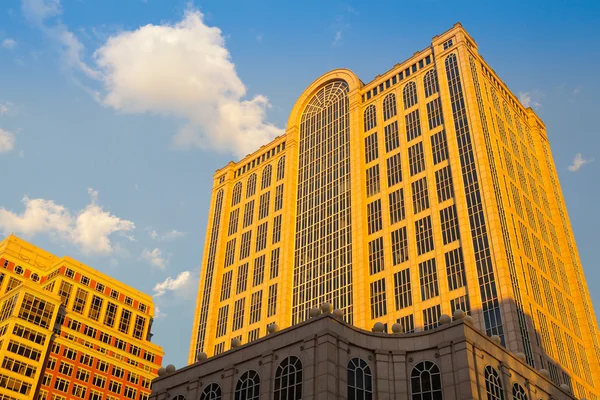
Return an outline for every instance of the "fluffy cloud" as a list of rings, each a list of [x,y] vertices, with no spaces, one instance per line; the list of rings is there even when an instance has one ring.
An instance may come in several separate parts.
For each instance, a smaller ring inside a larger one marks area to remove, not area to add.
[[[134,31],[125,31],[112,36],[94,55],[105,90],[102,100],[105,105],[125,113],[151,113],[176,117],[184,121],[184,126],[174,138],[174,144],[185,147],[193,146],[233,152],[241,157],[284,132],[280,129],[264,120],[271,103],[262,94],[246,100],[246,87],[237,75],[220,28],[207,26],[204,22],[202,14],[197,10],[189,9],[181,21],[174,24],[146,25]]]
[[[15,141],[16,141],[15,136],[14,134],[8,131],[1,128],[0,129],[0,153],[5,153],[10,151],[14,149]]]
[[[575,172],[585,165],[593,162],[594,160],[593,158],[587,159],[584,158],[581,153],[577,153],[574,158],[571,165],[568,166],[568,170],[572,172]]]
[[[528,92],[518,92],[518,97],[523,106],[527,108],[527,107],[540,108],[541,104],[539,101],[543,96],[539,91],[535,90]]]
[[[6,39],[4,39],[1,44],[2,46],[3,47],[7,49],[11,49],[15,47],[17,43],[14,39],[8,38]]]
[[[152,250],[145,248],[142,252],[140,256],[143,259],[149,262],[153,266],[161,269],[165,268],[167,263],[167,259],[163,257],[162,253],[160,249],[156,248]]]
[[[169,231],[163,234],[160,234],[155,230],[149,227],[147,230],[150,237],[151,238],[157,240],[172,240],[185,236],[186,234],[187,233],[175,230],[173,230]]]
[[[46,234],[74,244],[80,248],[83,253],[90,254],[110,254],[115,250],[110,236],[117,233],[123,234],[133,231],[135,227],[134,223],[120,218],[103,209],[97,202],[98,192],[92,189],[88,189],[91,200],[87,206],[74,214],[65,207],[57,204],[52,200],[24,198],[25,211],[19,214],[0,207],[0,230],[7,234],[11,232],[19,233],[29,237],[38,234]]]
[[[162,296],[169,291],[179,291],[188,288],[191,281],[192,275],[190,271],[184,271],[179,273],[176,278],[168,277],[162,282],[156,284],[153,289],[156,297]]]

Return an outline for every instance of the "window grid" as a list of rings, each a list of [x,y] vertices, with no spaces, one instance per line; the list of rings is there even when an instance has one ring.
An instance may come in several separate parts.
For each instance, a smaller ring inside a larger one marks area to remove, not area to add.
[[[384,136],[386,153],[392,151],[399,147],[400,144],[398,130],[398,122],[394,121],[384,127]]]
[[[367,169],[366,174],[366,181],[367,197],[372,196],[380,192],[380,181],[379,164],[377,164]]]
[[[404,196],[404,192],[403,188],[401,188],[393,192],[388,195],[389,205],[390,220],[390,224],[394,224],[401,221],[405,219]]]
[[[245,228],[251,225],[253,221],[254,211],[254,200],[249,201],[251,202],[246,203],[244,207],[244,211],[243,228]]]
[[[390,93],[384,98],[383,103],[383,115],[384,121],[385,121],[395,116],[396,116],[397,112],[396,103],[396,97],[394,93]]]
[[[400,310],[410,306],[412,306],[412,295],[410,275],[410,268],[407,268],[394,274],[394,282],[395,300],[396,310]]]
[[[405,116],[405,124],[407,135],[407,142],[409,142],[416,138],[421,136],[421,130],[419,110],[416,109]]]
[[[387,171],[387,179],[388,187],[391,187],[397,184],[402,182],[401,157],[400,152],[386,159]]]
[[[437,75],[435,69],[433,69],[428,72],[425,75],[423,80],[425,93],[425,97],[427,98],[431,96],[439,91],[438,84]]]
[[[261,310],[262,306],[262,290],[254,293],[251,296],[250,316],[249,325],[260,321]]]
[[[458,248],[445,253],[445,262],[447,274],[448,283],[448,287],[450,291],[466,286],[466,277],[463,254],[461,247]]]
[[[455,204],[441,210],[440,211],[440,216],[442,232],[443,242],[444,246],[460,239],[457,211]]]
[[[408,148],[409,162],[409,166],[410,176],[413,176],[425,170],[425,162],[423,148],[423,142],[420,142]]]
[[[368,243],[369,259],[369,270],[371,275],[378,273],[384,270],[384,250],[383,237],[380,237],[373,240]]]
[[[410,82],[404,86],[403,90],[403,94],[404,110],[408,109],[416,104],[418,100],[417,95],[417,87],[415,82]]]
[[[375,319],[387,314],[386,295],[385,290],[385,278],[383,278],[378,280],[371,283],[370,286],[371,312],[371,319]]]
[[[435,171],[436,187],[438,202],[441,203],[449,199],[453,198],[454,194],[453,184],[450,166],[449,165],[439,170]]]
[[[238,267],[237,282],[236,290],[236,294],[239,294],[245,291],[246,291],[247,285],[248,268],[249,264],[248,263],[244,263]]]
[[[429,128],[431,130],[443,124],[443,118],[441,104],[441,100],[439,97],[426,104]]]
[[[430,204],[429,203],[428,189],[426,176],[411,183],[411,187],[413,196],[413,213],[416,214],[429,208]]]
[[[420,263],[419,264],[419,272],[421,295],[421,300],[423,301],[428,300],[439,295],[439,290],[437,278],[437,272],[435,258],[433,258]]]
[[[393,265],[397,265],[404,262],[408,261],[408,241],[406,227],[401,227],[391,233],[392,255]]]
[[[445,130],[442,130],[437,133],[431,136],[430,138],[432,150],[433,160],[434,165],[437,165],[439,163],[448,159],[448,152],[446,135]]]
[[[375,132],[364,139],[365,143],[365,163],[369,163],[377,159],[379,154],[378,153],[378,134],[379,133]]]
[[[367,205],[367,214],[368,234],[372,234],[382,229],[382,218],[381,201],[382,200],[378,199],[368,204]]]
[[[364,114],[364,132],[367,132],[376,127],[377,123],[376,116],[376,108],[374,104],[371,104],[365,109]]]
[[[258,221],[267,217],[269,213],[270,197],[270,192],[265,192],[260,196],[259,205],[259,210]]]
[[[258,226],[257,230],[256,241],[255,251],[258,252],[264,250],[266,247],[267,242],[268,226],[268,221],[266,221]]]
[[[272,284],[274,285],[269,286],[268,293],[268,298],[267,317],[270,317],[276,314],[277,298],[277,284]]]
[[[431,251],[434,249],[433,234],[431,216],[427,216],[415,222],[416,239],[417,247],[417,254],[421,255]]]
[[[254,260],[253,283],[253,287],[257,286],[263,283],[264,281],[265,258],[264,254]]]
[[[348,399],[352,399],[373,400],[373,388],[371,371],[367,363],[363,360],[359,358],[353,358],[348,362],[347,371],[347,378]]]
[[[429,308],[423,310],[423,318],[424,330],[426,331],[437,328],[439,325],[439,319],[441,312],[440,305],[436,305]]]

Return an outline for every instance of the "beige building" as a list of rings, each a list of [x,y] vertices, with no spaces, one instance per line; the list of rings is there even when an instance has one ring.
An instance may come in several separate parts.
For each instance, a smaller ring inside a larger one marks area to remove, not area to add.
[[[481,56],[476,42],[458,23],[408,59],[366,84],[348,69],[333,70],[316,79],[302,94],[291,111],[285,134],[249,155],[216,171],[189,360],[194,362],[199,351],[212,356],[227,350],[233,337],[247,343],[263,337],[271,322],[287,328],[308,319],[309,309],[327,301],[344,312],[347,323],[368,330],[377,321],[388,327],[399,322],[406,333],[436,329],[441,314],[465,309],[488,336],[497,335],[508,351],[524,353],[530,367],[549,370],[555,384],[568,384],[579,397],[598,399],[600,379],[598,328],[546,134],[546,127],[531,108],[525,108]]]
[[[170,365],[168,374],[163,368],[159,372],[160,377],[153,381],[151,400],[284,400],[338,399],[369,400],[413,399],[418,400],[482,399],[493,400],[514,399],[518,400],[535,399],[575,399],[570,395],[568,386],[559,387],[551,381],[548,370],[535,370],[526,363],[525,354],[510,354],[501,344],[498,335],[490,338],[476,328],[460,314],[453,323],[446,314],[441,319],[441,326],[428,331],[409,334],[390,334],[361,330],[328,313],[323,314],[317,309],[313,318],[224,353],[195,363],[176,371]],[[394,330],[401,330],[399,323]]]

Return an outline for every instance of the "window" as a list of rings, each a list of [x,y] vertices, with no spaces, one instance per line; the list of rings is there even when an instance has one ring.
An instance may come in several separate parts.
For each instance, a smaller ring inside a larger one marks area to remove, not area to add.
[[[245,291],[247,286],[248,264],[249,263],[246,263],[238,267],[237,283],[236,290],[236,294],[239,294]]]
[[[365,143],[365,162],[368,163],[378,158],[378,136],[377,132],[375,132],[364,139]]]
[[[504,400],[504,394],[501,379],[498,372],[492,367],[488,365],[485,368],[485,380],[487,395],[487,400]]]
[[[272,284],[274,285],[269,286],[268,296],[268,300],[267,317],[270,317],[276,314],[277,296],[277,284]]]
[[[426,104],[428,120],[429,128],[431,130],[443,124],[443,118],[440,98],[437,98]]]
[[[233,271],[231,270],[223,274],[221,289],[220,296],[220,301],[222,301],[226,300],[230,298],[231,291],[232,277]]]
[[[275,372],[274,393],[274,400],[298,400],[302,399],[302,363],[296,356],[291,356],[286,358],[280,363]]]
[[[413,212],[416,214],[429,208],[429,201],[427,183],[426,177],[423,178],[411,183],[412,192],[413,196]]]
[[[98,321],[103,303],[103,299],[100,297],[94,295],[91,302],[90,309],[88,314],[89,318],[95,321]]]
[[[273,244],[279,243],[281,239],[281,227],[282,215],[279,215],[274,218],[273,222],[272,243]]]
[[[416,138],[421,136],[421,131],[419,110],[417,109],[410,113],[405,116],[405,121],[407,137],[407,143]]]
[[[129,329],[131,316],[131,312],[127,310],[123,310],[121,316],[121,318],[119,326],[119,331],[124,333],[128,333]]]
[[[254,200],[251,201],[245,204],[244,209],[243,229],[251,225],[253,221],[254,209]]]
[[[425,97],[427,98],[431,96],[439,91],[436,71],[432,69],[424,75],[423,81],[425,92]]]
[[[410,315],[407,315],[397,319],[397,324],[398,322],[401,326],[401,332],[404,333],[413,333],[415,328],[414,327],[414,318],[413,314],[408,314]]]
[[[281,249],[277,248],[271,251],[271,255],[270,274],[270,279],[276,278],[278,276],[279,264],[279,258],[280,250]]]
[[[250,256],[250,247],[251,243],[252,231],[251,230],[242,234],[240,249],[240,258],[238,259],[242,260]]]
[[[433,258],[420,263],[419,264],[420,285],[421,291],[421,297],[422,301],[430,299],[439,295],[439,292],[437,276],[436,263],[435,258]]]
[[[437,305],[423,310],[423,322],[425,331],[429,330],[434,329],[439,326],[439,318],[441,314],[440,305]]]
[[[403,95],[404,109],[408,109],[417,103],[418,99],[417,98],[417,90],[416,83],[414,82],[409,82],[403,89]]]
[[[229,305],[225,305],[225,306],[219,308],[218,313],[217,325],[216,330],[216,339],[225,335],[227,331],[227,324]]]
[[[386,295],[385,290],[385,280],[383,277],[382,279],[375,281],[370,284],[371,315],[371,319],[375,319],[387,314]]]
[[[352,358],[348,363],[347,369],[348,373],[347,386],[348,384],[348,399],[353,399],[372,400],[373,396],[372,374],[370,368],[366,362],[359,358]]]
[[[376,194],[380,192],[380,183],[379,164],[377,164],[367,169],[366,174],[366,180],[367,196],[369,197]]]
[[[384,263],[383,236],[373,240],[368,243],[369,259],[369,270],[371,275],[375,274],[384,270]]]
[[[242,183],[238,182],[234,187],[232,194],[232,206],[234,206],[240,203],[241,199],[242,187]]]
[[[413,176],[425,170],[425,163],[423,149],[423,144],[424,143],[420,142],[408,148],[409,161],[409,165],[410,175]]]
[[[376,118],[376,108],[374,104],[371,104],[365,109],[364,114],[364,131],[367,132],[372,129],[376,127],[377,123]]]
[[[417,364],[411,371],[411,392],[413,400],[429,399],[434,400],[443,400],[441,380],[441,374],[438,366],[434,363],[430,361],[424,361]]]
[[[432,227],[431,216],[427,216],[415,222],[416,239],[417,247],[417,254],[421,255],[433,250],[434,246],[433,239],[433,234]]]
[[[269,213],[270,197],[270,192],[266,192],[260,196],[258,218],[259,220],[267,217]]]
[[[265,255],[262,255],[254,260],[253,281],[253,287],[262,284],[264,281],[265,258]]]
[[[450,302],[451,315],[453,315],[456,310],[461,310],[470,315],[470,304],[469,299],[467,294],[466,294],[453,299],[451,299]]]
[[[391,187],[401,182],[402,181],[401,158],[400,152],[386,159],[387,169],[387,179],[388,187]]]
[[[248,181],[246,191],[246,198],[248,198],[252,196],[256,193],[256,174],[253,173],[248,179]]]
[[[408,261],[408,243],[407,236],[406,227],[403,227],[396,230],[391,233],[392,255],[393,265],[397,265],[406,261]]]
[[[251,299],[250,315],[250,319],[249,323],[252,324],[258,322],[260,318],[262,306],[262,290],[252,294]]]
[[[272,167],[269,163],[263,170],[261,182],[261,190],[265,189],[271,185],[272,173]]]
[[[67,307],[73,286],[73,285],[65,281],[62,281],[60,287],[59,291],[58,293],[61,298],[61,302],[64,307]]]
[[[382,218],[381,205],[381,201],[382,200],[378,199],[368,204],[367,205],[367,214],[368,230],[368,234],[371,234],[377,232],[382,229]]]
[[[440,217],[442,230],[443,244],[445,245],[454,242],[460,238],[456,206],[452,205],[440,211]]]
[[[53,314],[55,306],[33,295],[26,293],[23,297],[22,304],[18,315],[20,319],[27,321],[35,325],[45,328],[49,328],[51,323],[53,322],[51,318]],[[8,301],[12,303],[12,299]]]
[[[62,392],[68,392],[68,390],[70,382],[67,380],[63,379],[59,377],[56,377],[55,383],[54,386],[55,389]]]
[[[449,199],[453,198],[454,193],[451,172],[449,165],[439,170],[435,171],[436,186],[438,201],[440,203]]]
[[[412,296],[410,276],[410,268],[407,268],[394,274],[394,284],[395,300],[396,310],[400,310],[407,307],[412,306]]]
[[[394,224],[405,219],[404,197],[403,188],[401,188],[393,192],[388,195],[389,204],[390,222],[392,224]]]
[[[235,262],[235,260],[236,238],[233,238],[226,243],[225,259],[224,266],[227,267],[231,265]]]
[[[276,187],[276,190],[274,202],[274,212],[278,211],[282,208],[283,200],[283,184],[281,184]]]
[[[260,379],[259,374],[255,371],[251,370],[245,372],[238,380],[236,384],[235,393],[235,400],[259,400],[260,396]]]
[[[398,123],[399,122],[395,121],[384,127],[384,135],[386,152],[389,152],[399,147],[400,143],[399,142],[398,127]]]
[[[458,248],[445,253],[445,260],[448,282],[448,287],[450,291],[463,287],[466,283],[466,279],[463,256],[461,248]]]
[[[396,116],[397,112],[396,105],[396,97],[394,93],[390,93],[384,98],[383,103],[383,115],[384,121],[385,121],[395,116]]]
[[[277,169],[277,181],[278,181],[284,178],[285,170],[285,156],[283,156],[279,159]]]
[[[447,40],[447,41],[443,43],[443,50],[447,50],[449,48],[453,46],[453,39],[451,39]]]
[[[258,252],[264,250],[266,247],[267,241],[268,225],[268,221],[265,222],[258,226],[257,230],[256,241],[255,251]]]
[[[242,328],[244,323],[244,321],[245,297],[236,301],[234,307],[233,322],[232,327],[232,331],[235,331]]]
[[[200,400],[221,400],[221,390],[220,386],[216,383],[212,383],[205,387],[200,397]]]
[[[433,161],[434,165],[436,165],[441,162],[448,159],[448,153],[446,135],[444,130],[443,130],[431,136],[430,140],[431,144],[433,157]]]
[[[513,399],[516,400],[528,400],[525,390],[522,386],[517,383],[514,383],[512,391]]]

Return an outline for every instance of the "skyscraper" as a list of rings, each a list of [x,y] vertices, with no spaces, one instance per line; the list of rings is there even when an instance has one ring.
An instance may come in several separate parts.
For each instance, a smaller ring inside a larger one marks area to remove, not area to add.
[[[34,399],[38,400],[85,399],[95,400],[116,399],[144,400],[149,398],[151,380],[156,377],[164,353],[160,347],[150,342],[150,331],[154,309],[151,297],[135,290],[69,257],[57,257],[14,236],[10,236],[0,243],[0,400]]]
[[[189,359],[192,363],[200,350],[212,356],[228,349],[231,337],[247,342],[265,335],[269,323],[286,327],[307,319],[309,309],[326,301],[343,310],[347,321],[366,330],[376,322],[401,324],[406,333],[437,327],[439,315],[461,309],[468,312],[488,335],[497,335],[510,351],[524,353],[530,366],[549,369],[553,381],[570,385],[579,397],[597,398],[600,379],[598,329],[549,145],[545,126],[532,109],[524,107],[479,54],[477,44],[458,23],[452,29],[433,38],[431,45],[366,84],[348,69],[333,70],[320,77],[303,92],[291,112],[285,134],[249,155],[216,171]]]

